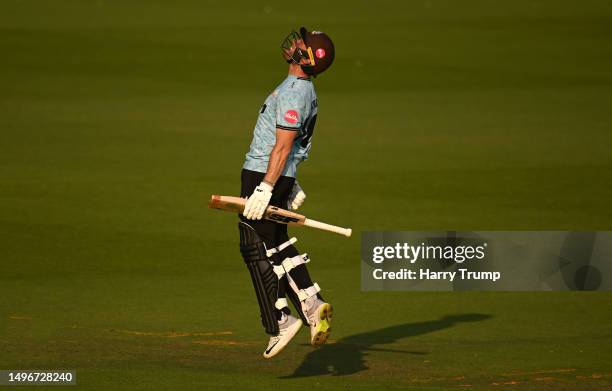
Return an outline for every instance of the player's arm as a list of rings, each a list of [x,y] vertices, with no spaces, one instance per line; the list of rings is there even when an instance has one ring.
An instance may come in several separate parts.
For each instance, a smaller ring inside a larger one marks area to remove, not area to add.
[[[274,186],[284,169],[289,155],[292,149],[295,138],[299,135],[304,121],[308,114],[308,107],[306,98],[303,92],[291,90],[279,95],[276,111],[276,137],[275,144],[271,152],[265,177],[264,182],[272,186]]]
[[[276,130],[276,139],[275,144],[270,154],[266,175],[261,183],[255,189],[253,193],[247,201],[243,214],[246,218],[258,220],[262,218],[265,210],[271,198],[274,185],[283,171],[290,152],[292,148],[294,139],[299,132],[291,130],[285,130],[278,128]]]
[[[276,130],[276,141],[270,155],[266,174],[263,181],[273,187],[283,171],[290,152],[293,146],[293,143],[295,138],[299,132],[291,130],[285,130],[278,128]]]
[[[298,134],[298,131],[286,130],[277,127],[276,132],[276,142],[271,153],[267,169],[267,172],[263,180],[263,182],[273,187],[283,170],[290,152],[293,146],[294,141]],[[296,180],[292,189],[289,199],[288,208],[292,210],[297,210],[302,204],[307,196]]]
[[[262,218],[265,210],[272,196],[272,192],[274,185],[283,171],[295,139],[299,133],[303,124],[302,122],[307,114],[307,108],[305,96],[298,91],[290,91],[278,96],[278,102],[276,112],[276,140],[269,157],[267,170],[263,180],[255,189],[253,193],[247,201],[243,214],[246,218],[258,220]]]

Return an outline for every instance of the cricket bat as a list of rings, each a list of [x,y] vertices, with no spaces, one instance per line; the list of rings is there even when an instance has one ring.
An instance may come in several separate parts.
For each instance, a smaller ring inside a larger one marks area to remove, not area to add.
[[[324,223],[307,218],[303,215],[298,214],[275,206],[268,206],[262,218],[283,224],[307,226],[343,235],[347,237],[351,237],[352,231],[350,228],[344,228]],[[210,208],[239,213],[243,212],[247,200],[239,197],[228,196],[212,195],[208,205]]]

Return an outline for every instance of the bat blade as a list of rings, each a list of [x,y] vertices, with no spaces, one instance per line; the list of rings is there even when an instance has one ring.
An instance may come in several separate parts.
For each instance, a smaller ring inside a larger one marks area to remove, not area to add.
[[[221,210],[238,213],[242,213],[246,204],[246,199],[238,197],[228,196],[212,195],[208,205],[209,208]]]
[[[350,237],[352,232],[351,228],[344,228],[308,219],[304,216],[275,206],[268,206],[263,216],[264,219],[276,222],[282,224],[307,226],[331,232],[334,232],[345,236]],[[212,195],[208,204],[209,208],[227,211],[237,213],[243,213],[247,200],[243,198],[231,196]]]
[[[208,205],[210,208],[239,213],[243,213],[247,200],[239,197],[228,196],[212,195]],[[303,224],[306,218],[302,215],[274,206],[268,206],[262,218],[283,224]]]

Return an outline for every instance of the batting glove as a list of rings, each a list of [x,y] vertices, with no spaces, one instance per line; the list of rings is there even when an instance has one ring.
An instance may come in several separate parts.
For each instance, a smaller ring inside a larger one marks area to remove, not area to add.
[[[247,219],[258,220],[262,218],[265,211],[270,201],[272,194],[273,186],[269,185],[269,184],[262,181],[259,186],[256,187],[252,195],[248,199],[244,209],[243,214]]]
[[[290,210],[297,210],[303,203],[306,197],[306,195],[302,188],[300,186],[296,180],[293,187],[289,198],[288,205]]]

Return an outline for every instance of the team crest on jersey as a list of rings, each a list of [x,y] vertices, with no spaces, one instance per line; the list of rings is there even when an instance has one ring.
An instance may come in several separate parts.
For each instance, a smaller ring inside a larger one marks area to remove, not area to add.
[[[287,110],[284,116],[285,121],[286,121],[289,123],[294,124],[298,122],[299,116],[297,111],[293,110]]]

